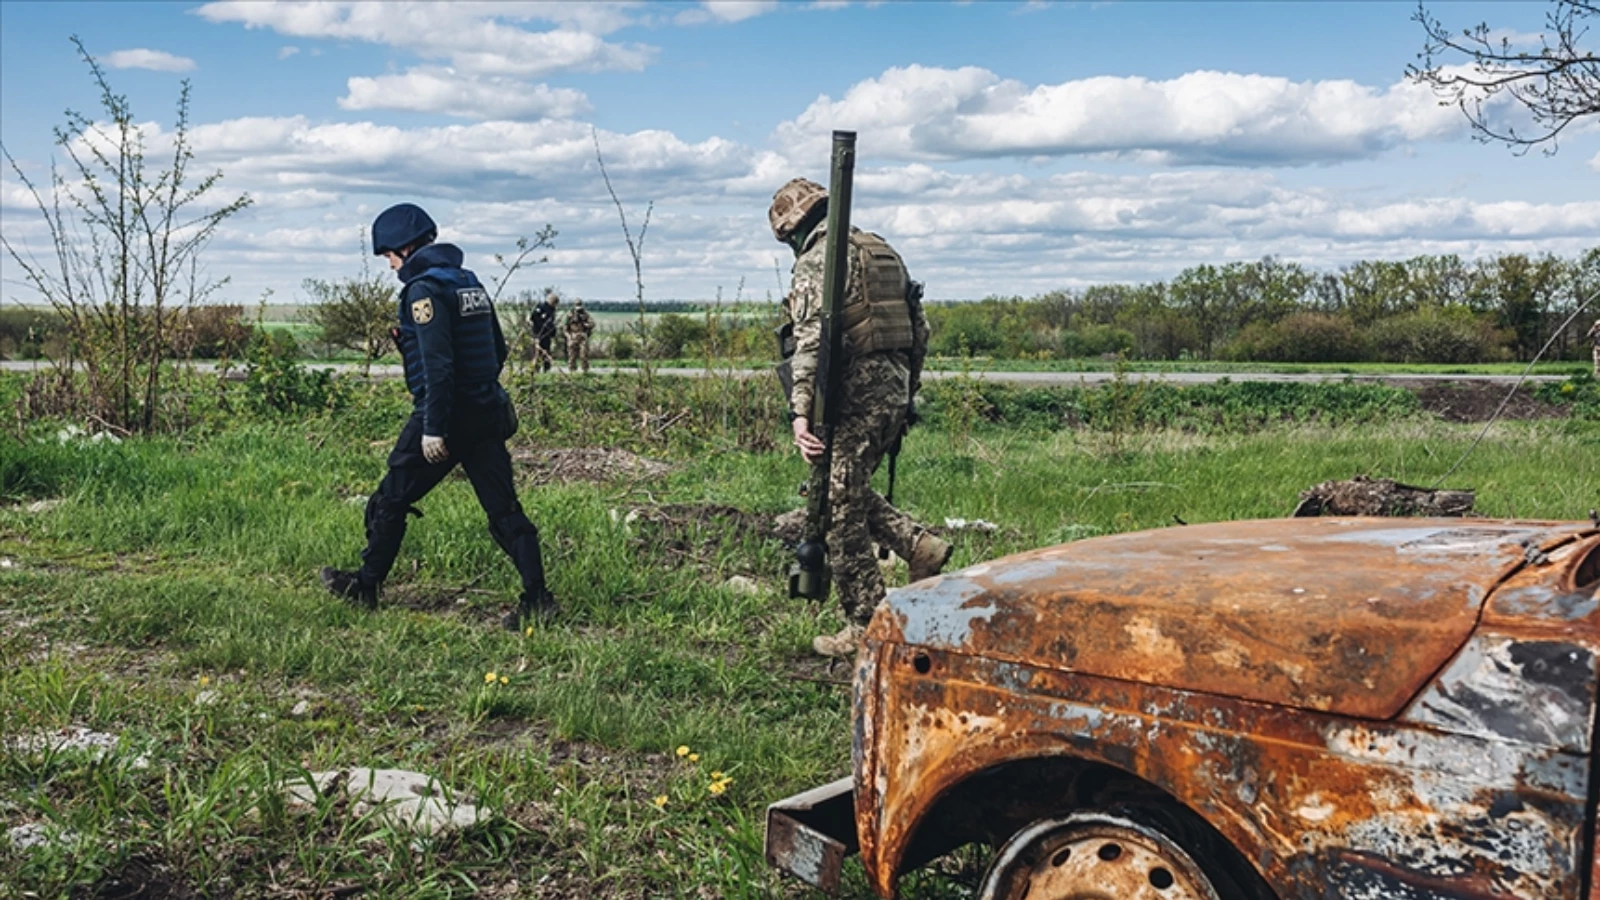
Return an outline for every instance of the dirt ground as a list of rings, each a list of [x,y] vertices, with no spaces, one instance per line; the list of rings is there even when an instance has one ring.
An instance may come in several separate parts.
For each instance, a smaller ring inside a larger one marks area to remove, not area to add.
[[[533,484],[576,482],[603,482],[619,480],[642,480],[657,477],[671,471],[673,467],[668,463],[643,457],[625,450],[613,448],[591,447],[539,450],[517,450],[512,453],[513,462]]]
[[[1507,402],[1499,418],[1524,420],[1567,417],[1567,409],[1537,400],[1532,394],[1532,384],[1525,383],[1517,387],[1514,393],[1504,384],[1469,381],[1455,381],[1419,383],[1413,380],[1395,379],[1386,383],[1404,388],[1416,394],[1425,410],[1447,421],[1471,423],[1488,421],[1503,402]],[[1509,392],[1511,400],[1505,401]]]

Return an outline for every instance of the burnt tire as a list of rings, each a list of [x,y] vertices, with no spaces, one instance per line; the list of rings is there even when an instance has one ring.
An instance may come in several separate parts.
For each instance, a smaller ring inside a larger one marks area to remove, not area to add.
[[[1181,842],[1155,819],[1121,810],[1113,812],[1080,812],[1062,817],[1037,820],[1015,833],[997,852],[979,890],[979,900],[1219,900],[1235,900],[1241,895],[1226,874],[1212,874]]]

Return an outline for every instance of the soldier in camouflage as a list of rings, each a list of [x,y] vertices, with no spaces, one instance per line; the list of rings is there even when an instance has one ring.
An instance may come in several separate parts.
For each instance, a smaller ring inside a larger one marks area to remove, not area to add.
[[[938,574],[951,555],[951,547],[887,501],[870,486],[871,475],[906,426],[910,404],[918,388],[929,328],[919,302],[908,293],[909,277],[897,254],[878,236],[852,228],[843,321],[845,327],[843,397],[827,399],[840,404],[830,471],[830,520],[826,538],[832,575],[848,624],[839,634],[818,636],[812,645],[820,655],[853,656],[865,626],[887,591],[873,548],[874,540],[908,562],[912,582]],[[794,179],[778,190],[768,214],[773,234],[797,254],[785,310],[793,324],[792,388],[789,399],[794,443],[808,462],[819,460],[825,445],[811,430],[824,294],[827,189],[806,179]]]
[[[574,308],[565,321],[564,328],[566,337],[569,372],[576,372],[580,363],[585,374],[589,371],[588,342],[595,328],[594,320],[585,308],[581,299],[575,299]]]

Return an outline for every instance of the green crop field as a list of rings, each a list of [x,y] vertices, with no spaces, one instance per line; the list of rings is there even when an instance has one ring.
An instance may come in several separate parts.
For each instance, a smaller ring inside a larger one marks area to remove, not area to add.
[[[766,869],[761,848],[764,805],[848,771],[848,669],[811,656],[809,639],[842,624],[833,606],[784,597],[785,547],[767,532],[771,517],[795,506],[804,468],[786,444],[780,404],[764,381],[614,376],[512,383],[524,426],[515,443],[523,503],[542,530],[561,619],[516,635],[494,624],[515,596],[515,574],[489,538],[468,484],[452,477],[421,504],[379,612],[361,613],[326,595],[315,581],[319,565],[353,565],[362,542],[362,499],[375,485],[408,402],[398,382],[350,385],[330,394],[337,408],[283,413],[207,381],[186,409],[185,428],[115,442],[66,433],[67,420],[10,421],[0,439],[0,827],[38,826],[53,839],[29,851],[0,842],[0,897],[110,896],[136,876],[204,896],[797,897],[812,894]],[[1469,450],[1483,425],[1442,422],[1405,391],[1377,385],[1283,385],[1025,390],[958,379],[929,384],[925,423],[909,434],[896,498],[923,520],[988,519],[996,532],[951,531],[957,566],[1040,545],[1149,527],[1286,514],[1306,487],[1362,473],[1430,486]],[[1479,512],[1495,516],[1582,518],[1600,502],[1600,395],[1582,378],[1547,390],[1553,418],[1496,422],[1445,486],[1476,488]],[[312,771],[354,765],[425,771],[494,815],[444,837],[417,838],[327,796],[303,810],[286,806],[281,787]],[[967,897],[985,857],[969,850],[905,881],[907,898]],[[118,736],[105,755],[41,749],[24,738],[77,727]],[[870,897],[858,866],[848,864],[845,897]],[[12,409],[24,382],[0,378],[0,407]]]

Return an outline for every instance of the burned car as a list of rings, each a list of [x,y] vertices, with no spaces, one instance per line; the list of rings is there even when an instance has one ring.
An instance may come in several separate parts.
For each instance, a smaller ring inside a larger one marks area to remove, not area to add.
[[[1553,898],[1600,900],[1600,867],[1595,863],[1597,654],[1600,650],[1600,524],[1473,519],[1309,518],[1200,525],[1097,538],[994,560],[894,591],[876,613],[855,666],[852,776],[771,806],[766,849],[771,863],[823,889],[836,889],[845,857],[858,851],[872,889],[891,898],[902,874],[974,841],[996,848],[978,894],[983,898],[1144,898],[1224,900],[1281,898]]]

